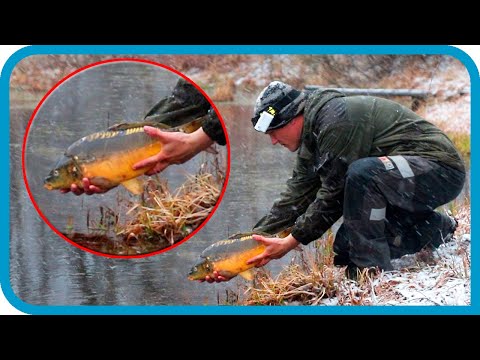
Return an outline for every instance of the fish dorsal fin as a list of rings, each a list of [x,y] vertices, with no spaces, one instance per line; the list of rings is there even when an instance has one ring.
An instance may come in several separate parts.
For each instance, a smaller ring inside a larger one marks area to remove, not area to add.
[[[157,122],[146,121],[146,122],[137,123],[137,125],[144,126],[149,126],[157,128],[163,130],[167,130],[172,129],[171,127],[165,124]]]
[[[178,126],[167,129],[170,131],[177,131],[185,133],[192,133],[199,129],[203,124],[207,116],[203,116]]]
[[[115,124],[107,128],[107,131],[120,131],[128,129],[132,127],[132,124],[126,123],[117,123],[119,124]]]
[[[166,125],[161,123],[155,122],[145,121],[147,122],[126,123],[121,123],[113,125],[106,130],[109,131],[123,131],[128,130],[133,128],[137,128],[145,126],[150,126],[155,127],[161,129],[170,129],[170,127]]]
[[[144,189],[144,185],[143,181],[138,178],[134,178],[129,180],[128,180],[121,183],[127,190],[136,195],[139,195],[143,193]]]
[[[227,239],[237,239],[241,238],[248,237],[254,234],[259,235],[266,237],[272,237],[272,235],[264,232],[258,231],[254,232],[250,231],[251,232],[239,232],[232,235]]]
[[[247,269],[249,270],[244,271],[238,274],[241,276],[245,279],[251,281],[254,279],[254,271],[251,269]]]
[[[106,131],[123,131],[128,130],[133,128],[137,128],[141,127],[148,126],[154,127],[162,130],[166,130],[175,132],[176,131],[187,133],[191,133],[195,131],[202,126],[205,117],[201,117],[193,120],[189,122],[176,127],[172,127],[163,123],[152,121],[148,121],[128,123],[120,123],[110,126]]]
[[[294,228],[293,227],[292,225],[291,227],[289,227],[283,230],[279,231],[276,235],[277,237],[282,238],[286,237],[287,236],[292,232],[290,231]]]

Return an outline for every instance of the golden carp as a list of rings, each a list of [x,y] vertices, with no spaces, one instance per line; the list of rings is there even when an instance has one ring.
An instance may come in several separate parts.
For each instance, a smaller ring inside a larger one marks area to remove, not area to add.
[[[248,280],[253,280],[253,272],[250,270],[256,265],[245,263],[250,259],[262,253],[265,249],[265,244],[253,239],[252,235],[256,234],[268,237],[286,237],[290,232],[290,228],[280,232],[275,235],[259,232],[254,232],[242,233],[233,235],[226,240],[222,240],[215,243],[206,248],[201,254],[195,265],[191,269],[188,276],[189,280],[203,280],[207,276],[213,277],[214,270],[221,276],[232,278],[239,275]]]
[[[150,170],[153,166],[135,170],[131,167],[136,163],[160,152],[163,144],[157,139],[146,134],[143,127],[146,125],[156,127],[164,131],[178,131],[188,133],[194,132],[203,124],[204,116],[177,127],[169,127],[163,124],[147,122],[137,123],[127,123],[115,125],[104,131],[91,134],[80,139],[70,146],[44,180],[44,187],[49,190],[69,188],[74,183],[83,188],[82,179],[85,177],[89,178],[91,183],[104,189],[109,189],[121,184],[134,194],[141,194],[143,190],[143,183],[136,178]]]

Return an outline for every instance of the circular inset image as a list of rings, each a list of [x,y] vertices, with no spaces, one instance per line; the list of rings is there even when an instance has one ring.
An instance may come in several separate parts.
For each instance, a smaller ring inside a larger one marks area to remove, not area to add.
[[[184,75],[164,65],[141,59],[113,59],[92,64],[76,71],[63,79],[44,96],[31,116],[24,138],[22,156],[23,175],[30,198],[42,218],[61,237],[77,247],[96,254],[111,257],[143,257],[167,251],[192,237],[210,218],[218,206],[227,185],[229,172],[229,142],[223,121],[216,107],[201,88]]]

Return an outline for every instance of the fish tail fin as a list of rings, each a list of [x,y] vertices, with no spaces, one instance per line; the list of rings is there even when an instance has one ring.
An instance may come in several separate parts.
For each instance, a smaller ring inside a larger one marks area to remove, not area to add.
[[[121,183],[127,190],[136,195],[139,195],[143,193],[144,189],[144,182],[141,180],[137,178],[133,178],[133,179],[128,180]]]
[[[172,128],[172,130],[176,130],[181,131],[185,133],[192,133],[199,129],[202,126],[208,115],[204,115],[206,116],[199,117],[189,122],[175,128]]]
[[[247,280],[252,281],[254,278],[254,271],[251,269],[249,269],[244,271],[238,274],[240,275],[240,276]]]

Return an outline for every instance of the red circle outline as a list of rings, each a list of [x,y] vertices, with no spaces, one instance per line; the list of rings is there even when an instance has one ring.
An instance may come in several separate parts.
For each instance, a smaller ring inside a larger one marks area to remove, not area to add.
[[[231,160],[230,153],[230,142],[224,121],[216,106],[207,94],[198,85],[185,75],[174,69],[166,65],[148,60],[136,58],[118,58],[104,60],[87,65],[76,70],[62,79],[47,92],[38,104],[32,114],[28,123],[23,140],[22,149],[22,169],[23,177],[29,197],[40,216],[51,229],[58,235],[68,242],[76,247],[99,256],[111,258],[122,258],[126,259],[147,257],[159,254],[170,250],[180,245],[188,240],[201,230],[210,219],[216,211],[222,200],[228,184],[230,173],[230,164]],[[63,83],[70,78],[83,71],[92,67],[115,62],[135,62],[144,63],[161,67],[175,73],[191,83],[197,88],[209,102],[219,117],[226,138],[227,154],[227,167],[225,179],[218,199],[215,205],[207,217],[193,232],[183,239],[172,245],[163,249],[149,253],[134,255],[122,255],[108,254],[100,252],[87,248],[76,243],[64,235],[54,227],[40,209],[38,205],[35,201],[28,184],[25,163],[25,154],[26,144],[31,125],[39,109],[51,93]]]

